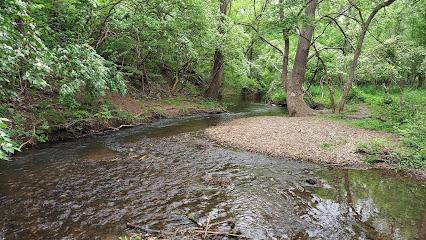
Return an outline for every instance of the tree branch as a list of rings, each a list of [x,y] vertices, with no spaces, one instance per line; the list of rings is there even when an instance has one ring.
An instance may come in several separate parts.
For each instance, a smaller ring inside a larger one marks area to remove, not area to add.
[[[273,48],[281,53],[281,55],[283,55],[283,51],[279,48],[263,37],[264,36],[259,35],[258,37],[263,41],[269,45]],[[243,26],[251,27],[249,28],[253,29],[256,33],[259,33],[258,29],[256,29],[253,25],[246,23],[236,23]]]

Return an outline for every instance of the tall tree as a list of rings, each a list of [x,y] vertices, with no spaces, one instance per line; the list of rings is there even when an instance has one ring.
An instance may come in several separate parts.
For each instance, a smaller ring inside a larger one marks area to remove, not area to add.
[[[224,56],[221,50],[222,49],[217,48],[215,51],[212,71],[210,79],[210,84],[205,94],[206,98],[217,99],[219,98],[219,92],[223,77]],[[219,8],[222,22],[224,21],[224,16],[226,15],[227,9],[227,4],[228,6],[227,0],[220,0],[220,4]],[[223,28],[219,26],[219,33],[223,35]]]
[[[310,46],[314,28],[312,23],[309,22],[305,23],[299,35],[298,42],[294,64],[292,73],[292,77],[287,82],[287,105],[290,116],[304,116],[313,115],[314,111],[308,106],[304,100],[303,95],[302,87],[307,65]],[[311,20],[315,18],[315,12],[317,4],[317,0],[306,0],[305,17]],[[283,63],[286,61],[283,59]],[[283,70],[283,76],[285,71]]]
[[[372,21],[375,16],[381,9],[387,7],[397,0],[388,0],[381,3],[375,6],[370,14],[366,20],[364,20],[362,13],[359,7],[354,3],[350,0],[351,5],[357,9],[359,14],[361,26],[361,30],[358,36],[358,42],[354,54],[349,70],[348,79],[344,87],[343,94],[339,103],[338,112],[341,113],[344,109],[345,103],[353,84],[355,72],[358,64],[358,60],[361,54],[362,49],[365,37],[369,27]]]
[[[289,52],[290,41],[289,38],[289,30],[288,28],[284,28],[283,30],[284,47],[282,63],[282,66],[281,79],[284,90],[287,91],[288,72]],[[280,6],[280,21],[284,21],[284,8],[283,4],[284,4],[283,0],[279,0]]]

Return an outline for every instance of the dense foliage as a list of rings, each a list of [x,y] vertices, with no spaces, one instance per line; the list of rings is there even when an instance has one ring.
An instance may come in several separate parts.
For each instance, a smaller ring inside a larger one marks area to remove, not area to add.
[[[19,112],[31,107],[41,109],[33,99],[41,102],[48,98],[49,105],[84,112],[90,111],[88,106],[96,105],[100,97],[111,91],[123,94],[137,92],[140,96],[191,95],[202,95],[209,85],[212,74],[212,64],[215,50],[224,54],[224,77],[221,89],[222,95],[244,92],[261,93],[267,101],[283,103],[287,97],[280,78],[285,35],[290,41],[289,61],[289,72],[293,63],[298,37],[303,25],[313,25],[314,29],[303,90],[307,102],[312,106],[320,104],[330,107],[341,95],[341,89],[348,76],[348,70],[364,20],[381,0],[341,0],[319,1],[315,19],[307,18],[302,14],[307,2],[300,0],[229,0],[226,14],[220,14],[219,1],[183,0],[60,0],[56,1],[42,0],[2,0],[0,4],[0,101],[2,105],[0,112],[11,121],[1,121],[2,150],[0,159],[17,149],[9,145],[10,139],[24,135],[32,137],[41,135],[52,121],[46,118],[26,128],[33,133],[6,130],[21,125]],[[386,125],[392,124],[392,131],[409,137],[405,139],[406,144],[424,154],[424,130],[415,126],[424,126],[425,118],[423,108],[412,109],[412,99],[401,93],[424,88],[426,75],[426,0],[399,0],[378,12],[368,29],[355,77],[358,86],[373,85],[381,97],[390,102],[384,106],[389,116]],[[355,87],[349,97],[359,96]],[[396,90],[399,94],[390,97],[389,92]],[[404,98],[401,105],[397,99],[401,94]],[[22,122],[35,120],[27,117]]]

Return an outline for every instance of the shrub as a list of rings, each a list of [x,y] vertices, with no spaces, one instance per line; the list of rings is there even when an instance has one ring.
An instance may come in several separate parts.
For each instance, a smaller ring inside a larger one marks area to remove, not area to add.
[[[366,155],[365,161],[370,164],[382,161],[389,162],[393,162],[401,160],[396,150],[396,146],[390,142],[384,139],[379,138],[375,138],[365,142],[361,142],[357,144],[357,152],[361,153]]]
[[[277,103],[284,103],[286,100],[286,93],[281,89],[279,89],[277,90],[271,94],[270,98],[272,102]]]
[[[351,90],[347,98],[348,101],[353,102],[363,102],[365,101],[365,97],[364,94],[361,89],[355,86],[351,89]]]
[[[15,152],[20,150],[20,148],[15,141],[12,140],[10,136],[10,131],[9,133],[7,122],[11,121],[5,118],[0,118],[0,160],[9,160],[9,155],[13,154]]]
[[[122,74],[116,70],[115,66],[98,55],[94,49],[88,45],[80,45],[76,44],[54,49],[55,55],[55,63],[54,67],[55,75],[59,77],[61,85],[60,90],[60,100],[63,105],[70,107],[75,107],[79,105],[75,98],[76,94],[80,92],[80,90],[85,89],[84,93],[90,97],[103,96],[106,90],[122,93],[126,92],[125,83]]]
[[[41,39],[34,23],[34,19],[28,14],[28,8],[33,4],[22,1],[8,0],[0,1],[0,100],[5,99],[14,99],[18,98],[17,93],[17,88],[24,86],[32,86],[37,88],[41,88],[47,85],[44,77],[50,72],[49,61],[49,52]]]

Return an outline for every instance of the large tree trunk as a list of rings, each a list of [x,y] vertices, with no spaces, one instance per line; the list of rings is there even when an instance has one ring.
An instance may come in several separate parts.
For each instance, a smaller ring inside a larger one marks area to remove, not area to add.
[[[223,69],[224,57],[221,51],[216,49],[214,57],[214,62],[212,72],[210,85],[205,95],[208,98],[214,99],[218,99],[219,95],[220,86],[222,81],[223,75]]]
[[[220,49],[216,49],[214,56],[214,60],[213,65],[212,72],[210,80],[210,85],[208,89],[205,94],[205,97],[213,99],[218,99],[219,97],[219,92],[223,77],[223,71],[224,57],[222,52]],[[220,0],[220,12],[223,16],[226,15],[227,9],[227,0]],[[219,29],[220,34],[223,34],[223,29]],[[222,21],[223,21],[223,17],[222,16]]]
[[[311,39],[313,34],[313,29],[314,29],[312,24],[305,24],[301,32],[298,40],[298,44],[292,74],[291,80],[287,82],[287,105],[290,116],[304,116],[315,115],[314,110],[309,107],[304,100],[303,96],[302,87],[306,70],[308,60],[308,56],[311,43]],[[305,9],[305,13],[306,17],[312,19],[315,17],[315,13],[317,2],[316,0],[306,0],[307,6]]]
[[[355,73],[360,55],[362,50],[364,39],[369,26],[374,17],[378,12],[381,9],[391,4],[397,0],[388,0],[376,6],[370,14],[368,18],[365,22],[362,22],[362,26],[360,34],[358,37],[358,41],[350,67],[348,75],[348,79],[344,87],[343,94],[339,103],[338,112],[340,113],[344,110],[344,106],[347,98],[352,87],[354,80]]]

